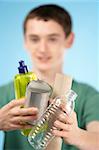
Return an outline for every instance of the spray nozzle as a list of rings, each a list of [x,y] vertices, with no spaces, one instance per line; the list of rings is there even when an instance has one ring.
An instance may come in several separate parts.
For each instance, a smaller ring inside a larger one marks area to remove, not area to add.
[[[27,73],[28,71],[27,67],[22,59],[20,62],[19,60],[19,65],[18,69],[20,74],[23,73]]]

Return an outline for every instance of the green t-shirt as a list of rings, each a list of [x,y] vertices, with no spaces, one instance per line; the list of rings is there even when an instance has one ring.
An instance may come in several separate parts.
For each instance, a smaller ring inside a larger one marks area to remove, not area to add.
[[[91,121],[95,120],[99,120],[99,93],[93,88],[85,84],[79,83],[75,81],[73,81],[72,88],[78,95],[78,96],[75,102],[75,110],[77,114],[78,124],[79,127],[83,129],[86,129],[86,125]],[[5,132],[4,146],[4,150],[33,150],[33,149],[29,143],[28,144],[27,138],[22,135],[21,135],[20,131],[16,130],[18,131],[11,131]],[[11,101],[11,100],[15,98],[14,94],[14,90],[13,83],[9,83],[8,85],[3,85],[5,86],[0,87],[0,107],[4,106],[6,104]],[[61,150],[78,150],[77,148],[71,145],[67,145],[63,142]]]

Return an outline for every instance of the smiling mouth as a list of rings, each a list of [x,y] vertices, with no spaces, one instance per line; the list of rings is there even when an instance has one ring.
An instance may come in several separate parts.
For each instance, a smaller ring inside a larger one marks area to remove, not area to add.
[[[37,57],[38,60],[42,62],[46,62],[50,60],[52,58],[49,56],[47,57],[45,56],[41,57]]]

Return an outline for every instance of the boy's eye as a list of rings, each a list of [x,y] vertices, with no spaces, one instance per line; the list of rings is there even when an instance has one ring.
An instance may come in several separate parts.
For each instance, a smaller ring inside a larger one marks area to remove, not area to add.
[[[50,38],[49,41],[56,42],[58,40],[55,38]]]
[[[37,38],[31,38],[30,40],[33,42],[38,42],[40,40]]]

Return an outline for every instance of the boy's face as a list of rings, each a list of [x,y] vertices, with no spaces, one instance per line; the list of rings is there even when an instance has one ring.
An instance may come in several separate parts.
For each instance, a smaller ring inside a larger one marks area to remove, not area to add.
[[[53,69],[53,71],[61,66],[63,62],[64,50],[65,52],[66,39],[65,34],[62,27],[56,22],[52,20],[47,21],[39,20],[35,18],[28,21],[26,25],[25,41],[25,45],[30,55],[34,66],[37,70],[44,71],[48,71]]]

